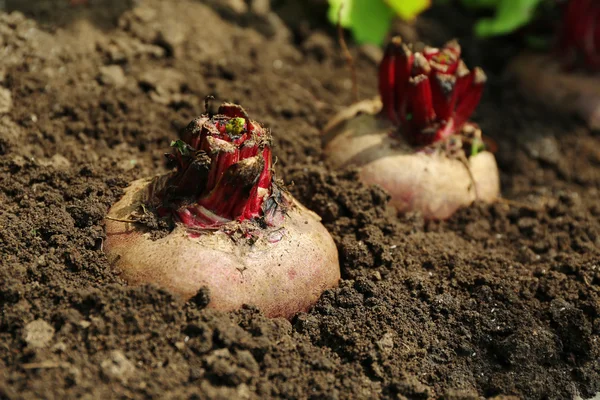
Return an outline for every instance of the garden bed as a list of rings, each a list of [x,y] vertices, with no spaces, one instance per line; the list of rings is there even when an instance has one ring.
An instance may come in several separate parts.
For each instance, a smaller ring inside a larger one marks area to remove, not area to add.
[[[0,398],[356,398],[463,399],[512,395],[522,398],[567,399],[578,393],[587,398],[600,390],[600,137],[579,122],[522,99],[503,71],[504,62],[517,54],[510,41],[478,42],[469,37],[468,20],[445,26],[437,17],[450,11],[436,9],[426,14],[419,33],[436,44],[459,35],[470,65],[482,64],[490,81],[474,119],[496,144],[505,201],[463,209],[445,222],[427,222],[417,215],[396,216],[387,206],[384,191],[359,183],[352,169],[334,173],[322,160],[319,130],[335,112],[351,102],[351,80],[345,60],[338,48],[334,30],[323,23],[325,3],[311,0],[312,14],[294,2],[278,2],[274,9],[246,11],[189,0],[172,1],[146,0],[134,7],[126,2],[109,1],[78,5],[48,0],[5,3],[23,12],[0,13],[0,327]],[[339,250],[343,279],[338,289],[327,291],[312,311],[291,320],[270,320],[251,307],[231,314],[207,310],[201,296],[183,305],[155,287],[128,287],[111,269],[103,250],[103,216],[131,180],[165,170],[163,154],[181,128],[203,111],[205,95],[239,103],[274,132],[277,174],[289,184],[292,194],[322,217]],[[376,95],[377,65],[370,52],[351,45],[357,66],[361,99]]]

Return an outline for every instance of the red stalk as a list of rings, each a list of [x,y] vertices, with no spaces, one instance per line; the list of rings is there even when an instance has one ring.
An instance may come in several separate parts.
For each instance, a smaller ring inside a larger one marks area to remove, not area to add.
[[[589,69],[596,70],[600,70],[600,3],[596,0],[570,0],[566,5],[563,15],[562,25],[561,30],[559,35],[558,48],[559,53],[563,56],[566,67],[573,68],[580,62]]]
[[[182,140],[187,143],[188,143],[193,147],[197,149],[200,138],[201,132],[203,128],[205,123],[208,121],[208,117],[200,117],[195,119],[191,122],[188,125],[185,129],[182,135]]]
[[[268,196],[272,178],[271,173],[272,162],[271,149],[269,148],[264,148],[262,154],[262,158],[265,163],[258,181],[257,185],[254,186],[253,191],[250,197],[253,201],[248,201],[242,215],[243,219],[250,219],[255,217],[260,214],[262,206],[266,196]]]
[[[471,82],[464,91],[461,97],[457,99],[457,104],[455,112],[455,124],[461,126],[466,123],[479,103],[483,92],[483,87],[488,78],[480,67],[476,67],[470,75],[472,75]]]
[[[472,74],[460,58],[461,48],[457,41],[450,41],[441,49],[425,47],[422,52],[413,53],[409,47],[401,42],[399,38],[395,38],[388,47],[380,67],[379,85],[383,106],[382,115],[398,126],[408,141],[415,144],[427,145],[459,132],[475,109],[481,97],[485,76],[481,70],[477,68]]]
[[[235,163],[239,161],[239,151],[237,146],[224,140],[208,136],[206,142],[208,146],[209,155],[213,159],[206,186],[206,190],[210,191],[214,188],[228,168]]]
[[[465,63],[461,60],[459,63],[455,76],[456,76],[456,83],[454,91],[455,105],[458,99],[463,97],[465,93],[468,89],[470,82],[471,84],[472,78],[471,71],[467,67]]]
[[[409,80],[409,87],[408,94],[412,101],[411,102],[408,111],[412,114],[411,125],[417,128],[424,129],[430,126],[436,117],[433,105],[431,89],[428,77],[425,75],[421,74]]]
[[[403,42],[399,48],[400,50],[396,59],[394,85],[393,90],[395,94],[395,106],[396,112],[399,117],[398,123],[407,123],[406,111],[407,107],[407,92],[409,84],[408,83],[413,68],[414,56],[411,50]]]
[[[436,74],[431,85],[433,104],[434,109],[436,114],[441,121],[447,121],[451,118],[456,102],[456,93],[455,89],[456,87],[457,77],[449,74]]]
[[[269,132],[256,123],[248,119],[247,113],[239,106],[226,103],[219,108],[218,114],[211,117],[204,116],[193,121],[185,130],[182,136],[186,142],[178,141],[171,146],[176,147],[174,155],[169,155],[169,159],[177,162],[177,170],[169,179],[162,190],[154,194],[162,204],[158,207],[161,214],[170,211],[177,219],[188,227],[207,228],[217,227],[225,223],[257,218],[264,215],[263,207],[266,199],[272,194],[272,160]]]
[[[395,104],[394,97],[395,62],[395,59],[399,43],[393,39],[387,46],[381,63],[379,67],[379,92],[380,92],[383,105],[383,114],[392,121],[397,121],[394,105]]]
[[[198,204],[211,211],[218,216],[232,220],[237,217],[242,215],[247,204],[264,168],[264,161],[261,157],[258,156],[245,159],[230,165],[219,180],[216,186],[206,196],[198,201]],[[256,196],[255,197],[252,201],[257,201]]]

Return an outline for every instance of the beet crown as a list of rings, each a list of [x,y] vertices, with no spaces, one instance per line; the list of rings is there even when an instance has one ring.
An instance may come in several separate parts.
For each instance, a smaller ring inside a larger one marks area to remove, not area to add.
[[[559,50],[566,58],[566,62],[569,67],[573,67],[581,62],[590,69],[596,70],[600,70],[600,2],[597,0],[570,0],[566,5],[563,15],[562,26],[559,39]]]
[[[427,145],[444,139],[461,130],[479,103],[486,77],[483,71],[478,67],[470,71],[460,57],[461,49],[457,41],[450,41],[442,49],[425,47],[422,52],[413,52],[410,46],[403,43],[399,37],[395,37],[388,45],[380,65],[379,80],[379,90],[383,104],[382,115],[399,126],[402,133],[409,142],[416,145]]]
[[[159,203],[157,208],[162,215],[170,213],[180,222],[189,227],[204,228],[215,228],[234,221],[240,222],[260,218],[268,224],[273,223],[277,208],[282,205],[279,196],[280,190],[274,183],[272,171],[271,137],[269,131],[256,122],[249,119],[245,110],[239,105],[223,103],[215,116],[204,115],[194,120],[185,128],[182,139],[170,143],[175,152],[166,155],[170,161],[176,163],[176,171],[167,177],[167,181],[159,185],[155,198]]]

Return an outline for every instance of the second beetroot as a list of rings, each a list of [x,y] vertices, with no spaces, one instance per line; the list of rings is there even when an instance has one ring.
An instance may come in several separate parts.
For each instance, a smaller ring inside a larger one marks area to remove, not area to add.
[[[468,120],[479,102],[486,78],[481,69],[469,70],[460,57],[461,49],[456,41],[449,42],[441,49],[426,47],[419,53],[395,37],[387,48],[380,66],[379,85],[380,97],[355,104],[334,117],[324,130],[324,142],[327,159],[336,168],[351,166],[359,167],[362,180],[368,183],[380,185],[391,194],[391,204],[401,212],[418,211],[427,219],[445,219],[460,207],[470,205],[474,200],[493,201],[499,196],[499,176],[494,156],[485,150],[480,129]]]

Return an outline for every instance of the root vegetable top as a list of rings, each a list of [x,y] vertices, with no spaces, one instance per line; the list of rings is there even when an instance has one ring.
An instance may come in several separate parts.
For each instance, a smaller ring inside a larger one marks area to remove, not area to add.
[[[271,198],[280,194],[279,190],[273,190],[272,161],[269,132],[256,122],[249,119],[247,113],[241,106],[225,103],[219,109],[217,114],[212,116],[203,116],[192,121],[185,130],[183,139],[172,142],[171,146],[175,149],[174,153],[166,155],[177,168],[176,172],[158,183],[158,187],[150,194],[152,203],[157,206],[159,214],[171,212],[178,221],[189,227],[208,228],[215,228],[232,221],[239,222],[264,216],[263,205],[269,209],[267,216],[274,217],[277,213],[281,218],[281,212],[272,209],[283,205],[282,198]],[[272,218],[267,218],[267,223],[273,223]]]
[[[209,307],[229,311],[250,304],[257,306],[268,316],[290,318],[297,312],[306,311],[316,302],[324,290],[336,286],[340,278],[338,255],[333,239],[322,225],[318,216],[301,205],[275,180],[272,169],[271,140],[269,132],[256,122],[249,119],[242,106],[224,103],[216,115],[204,115],[191,122],[183,132],[182,139],[172,142],[174,152],[166,157],[176,167],[173,173],[133,182],[121,200],[112,206],[107,219],[105,249],[112,264],[131,285],[155,284],[168,290],[185,300],[192,298],[203,288],[209,288]],[[166,236],[153,240],[150,230],[137,219],[141,209],[142,214],[155,213],[158,217],[170,220],[174,228]]]
[[[500,191],[499,175],[494,155],[486,153],[481,131],[476,124],[468,121],[480,100],[486,76],[480,68],[469,70],[460,57],[461,49],[457,41],[450,41],[441,49],[425,47],[419,53],[396,37],[389,43],[379,69],[379,84],[380,98],[361,101],[337,114],[324,129],[325,154],[333,168],[352,166],[360,168],[360,177],[365,182],[383,187],[391,196],[390,204],[401,212],[419,211],[426,219],[446,219],[459,208],[470,205],[475,200],[491,202],[498,198]]]
[[[402,42],[397,36],[388,45],[383,59],[380,65],[379,78],[379,90],[383,106],[382,115],[399,127],[401,133],[408,142],[415,145],[426,145],[443,140],[454,134],[458,133],[474,111],[480,100],[486,77],[483,71],[477,67],[470,71],[460,57],[461,49],[457,41],[450,41],[442,49],[426,47],[420,52],[413,51],[411,47]]]

